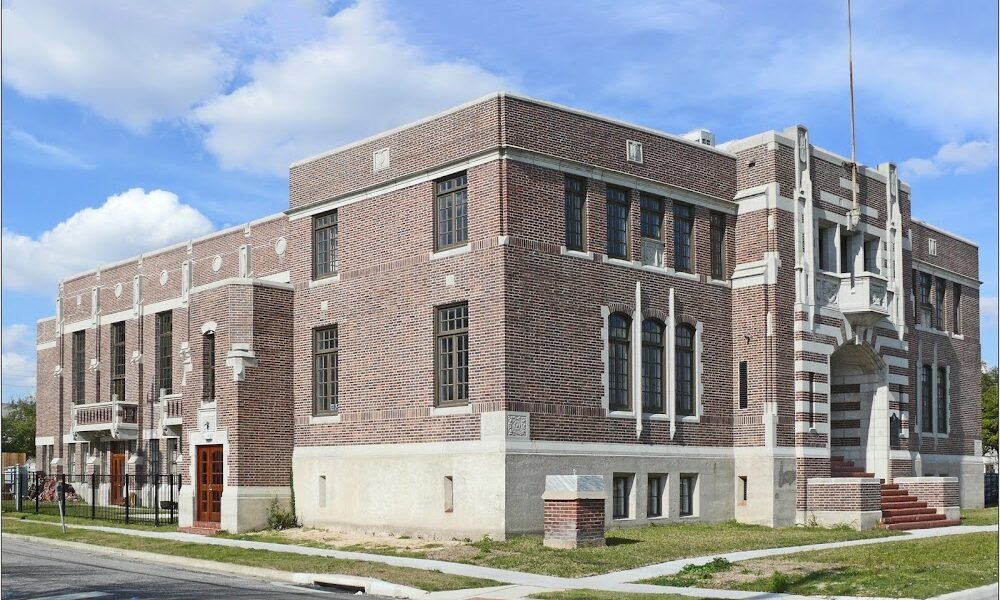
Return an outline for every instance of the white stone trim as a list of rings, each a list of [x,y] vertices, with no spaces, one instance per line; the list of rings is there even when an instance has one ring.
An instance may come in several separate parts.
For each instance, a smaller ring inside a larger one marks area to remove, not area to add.
[[[794,370],[802,372],[812,372],[820,374],[829,375],[830,371],[829,365],[826,363],[821,363],[813,361],[795,360],[794,363]]]
[[[308,288],[311,289],[340,282],[340,276],[338,273],[337,275],[325,277],[320,279],[310,279],[308,283]]]
[[[40,343],[36,345],[36,351],[41,351],[56,348],[57,346],[57,341],[54,340],[46,342]]]
[[[431,261],[453,257],[471,253],[472,249],[472,243],[467,243],[467,244],[445,250],[434,252],[429,252],[429,259]]]
[[[263,287],[294,291],[294,285],[253,278],[244,278],[234,277],[220,280],[192,288],[192,293],[198,293],[229,285],[242,285]]]
[[[472,414],[472,408],[471,404],[465,404],[465,405],[445,407],[439,407],[435,406],[431,407],[430,416],[442,416],[465,415]]]
[[[814,381],[813,384],[813,393],[820,394],[829,395],[830,391],[829,383]],[[809,392],[809,384],[808,380],[801,380],[795,379],[794,392]],[[819,407],[819,402],[815,404]],[[823,403],[825,407],[828,403]],[[807,405],[809,401],[805,401]]]
[[[851,210],[851,201],[829,192],[825,190],[820,190],[820,201],[835,205],[846,210]],[[879,216],[879,211],[864,204],[859,204],[861,214],[877,219]]]
[[[587,251],[568,250],[565,246],[560,246],[560,255],[566,256],[588,260],[592,261],[594,257],[593,252]]]
[[[55,444],[55,440],[54,436],[35,436],[35,446],[49,446]]]
[[[981,286],[982,282],[957,273],[939,266],[914,258],[912,261],[913,268],[929,274],[933,276],[942,278],[950,281],[959,283],[967,287],[976,288]]]
[[[343,422],[340,414],[336,414],[334,415],[325,415],[317,416],[311,415],[309,418],[309,425],[336,424]]]
[[[265,281],[288,284],[291,283],[290,278],[290,271],[284,271],[258,277],[259,281]]]

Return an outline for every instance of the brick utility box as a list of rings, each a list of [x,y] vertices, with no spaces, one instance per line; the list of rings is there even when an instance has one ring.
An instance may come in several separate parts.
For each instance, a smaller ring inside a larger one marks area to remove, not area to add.
[[[606,495],[604,477],[600,475],[547,475],[546,480],[545,491],[542,497],[544,502],[544,543],[546,547],[569,549],[585,546],[603,546],[605,542],[605,509]]]

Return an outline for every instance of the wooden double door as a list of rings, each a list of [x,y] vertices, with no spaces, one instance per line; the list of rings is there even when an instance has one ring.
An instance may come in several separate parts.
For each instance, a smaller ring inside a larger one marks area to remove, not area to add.
[[[196,521],[203,522],[221,522],[221,500],[224,484],[224,454],[222,445],[205,445],[197,447],[196,516]]]

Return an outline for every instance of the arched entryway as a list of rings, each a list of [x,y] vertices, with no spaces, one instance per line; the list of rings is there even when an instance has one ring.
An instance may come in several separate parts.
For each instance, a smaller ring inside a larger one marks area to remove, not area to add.
[[[890,404],[887,369],[882,359],[871,347],[864,343],[848,343],[841,346],[830,358],[830,442],[831,456],[844,458],[879,478],[889,481],[890,433]]]

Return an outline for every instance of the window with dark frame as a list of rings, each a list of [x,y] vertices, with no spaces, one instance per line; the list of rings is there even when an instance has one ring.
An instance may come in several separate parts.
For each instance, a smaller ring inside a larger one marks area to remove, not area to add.
[[[679,481],[680,485],[680,495],[679,512],[680,516],[692,516],[694,513],[694,492],[696,484],[696,475],[685,474],[681,476]]]
[[[157,384],[158,391],[162,389],[162,394],[168,395],[173,393],[172,388],[172,311],[157,313],[155,322],[157,343],[156,362]]]
[[[962,285],[956,282],[953,285],[952,317],[952,329],[953,333],[959,335],[962,333],[961,320],[961,293]]]
[[[565,207],[566,229],[565,243],[568,250],[585,251],[585,217],[586,195],[586,184],[584,179],[567,175],[565,181]]]
[[[608,317],[609,343],[609,409],[627,411],[631,408],[629,389],[629,368],[631,360],[630,352],[631,348],[630,337],[630,320],[626,315],[619,313],[613,313]]]
[[[828,226],[819,226],[818,231],[818,254],[817,258],[818,262],[818,266],[821,271],[832,271],[834,266],[830,264],[829,255],[829,249],[832,248],[832,241],[834,229]]]
[[[646,504],[647,510],[647,517],[654,518],[663,516],[663,491],[665,487],[665,476],[661,475],[649,475],[647,482],[647,500]]]
[[[125,400],[125,360],[126,356],[125,337],[125,321],[111,324],[110,330],[111,344],[111,398],[121,401]]]
[[[151,438],[148,442],[150,473],[154,480],[153,484],[159,484],[159,482],[155,481],[159,476],[161,472],[161,458],[159,440],[158,438]]]
[[[676,414],[683,416],[690,416],[695,414],[694,397],[695,369],[694,354],[694,341],[695,333],[694,328],[686,324],[681,324],[676,327],[675,342],[675,374],[676,396]]]
[[[739,364],[739,406],[742,410],[748,408],[748,365],[747,361],[741,361]]]
[[[629,499],[631,484],[631,477],[626,475],[613,475],[613,519],[622,519],[629,518]]]
[[[85,388],[86,364],[85,331],[78,331],[73,333],[72,342],[73,371],[72,386],[72,395],[74,403],[79,404],[84,403],[86,399]]]
[[[664,212],[663,207],[663,199],[653,195],[642,193],[640,196],[640,215],[641,237],[655,240],[662,241],[663,237],[662,233],[663,217]]]
[[[675,202],[673,206],[674,232],[674,270],[681,272],[692,272],[691,257],[693,222],[693,208],[688,205]]]
[[[931,379],[932,379],[932,366],[929,364],[923,364],[921,370],[920,384],[921,388],[921,428],[922,432],[929,433],[933,432],[933,391]]]
[[[880,242],[878,238],[872,238],[870,239],[865,239],[863,250],[864,254],[863,258],[865,271],[871,273],[879,273],[880,270],[878,264],[878,250]]]
[[[435,321],[436,335],[436,406],[466,405],[469,401],[468,379],[469,375],[469,320],[468,303],[437,308]]]
[[[711,278],[721,280],[725,279],[725,251],[726,215],[716,212],[711,212]]]
[[[214,401],[215,397],[215,385],[216,381],[215,362],[215,335],[214,330],[203,334],[203,397],[204,401],[209,402]]]
[[[463,172],[446,179],[437,181],[435,185],[435,250],[439,251],[455,247],[467,243],[468,239],[467,206],[467,174]]]
[[[948,401],[948,380],[946,367],[938,367],[937,374],[937,432],[943,434],[948,433],[948,416],[949,412]]]
[[[940,330],[945,330],[946,326],[944,322],[944,313],[945,295],[946,287],[945,280],[941,278],[937,278],[935,284],[934,326]]]
[[[664,413],[663,377],[665,348],[664,343],[664,325],[659,321],[652,319],[645,319],[642,325],[642,395],[643,413]]]
[[[629,200],[628,191],[624,189],[607,186],[607,257],[625,259],[629,258],[629,234],[628,230]]]
[[[339,413],[339,343],[337,325],[317,329],[313,330],[313,354],[314,392],[313,415],[330,415]]]
[[[313,270],[313,279],[319,279],[336,275],[338,271],[338,212],[336,210],[313,217],[313,255],[314,259]]]

